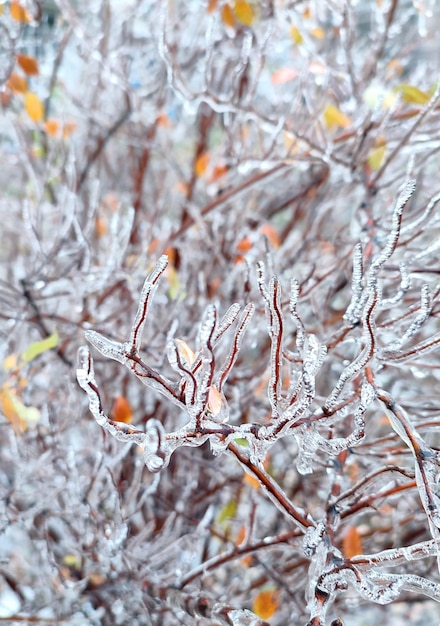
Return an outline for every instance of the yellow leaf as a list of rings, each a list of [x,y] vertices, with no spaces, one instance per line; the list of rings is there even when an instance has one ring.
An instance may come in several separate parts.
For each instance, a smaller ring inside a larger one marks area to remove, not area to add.
[[[77,570],[81,570],[82,564],[82,560],[80,556],[71,554],[66,554],[63,558],[63,564],[70,568],[71,569]]]
[[[298,28],[295,26],[291,26],[290,31],[290,36],[295,44],[297,45],[301,45],[302,44],[304,40],[302,35]]]
[[[20,5],[16,0],[13,0],[10,5],[10,9],[11,17],[15,20],[22,23],[29,23],[31,20],[29,15],[25,8]]]
[[[12,91],[16,93],[25,93],[27,90],[27,82],[25,78],[13,72],[9,77],[7,83],[7,87]]]
[[[372,149],[369,153],[367,159],[368,164],[372,170],[379,170],[383,162],[385,156],[386,148],[386,144],[384,144]]]
[[[28,92],[25,97],[25,108],[30,118],[36,123],[40,122],[44,116],[44,108],[43,104],[36,94],[32,92]]]
[[[168,283],[168,294],[171,300],[175,300],[179,295],[181,291],[181,285],[178,273],[176,269],[172,266],[168,265],[165,275],[167,279]]]
[[[205,172],[209,163],[210,157],[210,156],[209,152],[205,152],[198,157],[195,162],[194,169],[195,173],[197,177],[201,177]]]
[[[184,364],[190,367],[194,364],[196,358],[194,352],[186,342],[180,339],[176,339],[175,341],[180,356],[183,360]]]
[[[3,368],[5,372],[11,371],[17,368],[18,362],[18,355],[14,353],[5,358],[3,362]]]
[[[402,98],[404,102],[423,105],[428,103],[430,99],[430,95],[416,87],[408,84],[402,84],[396,87],[395,87],[394,91],[402,94]]]
[[[111,414],[114,420],[121,422],[127,423],[131,423],[133,415],[132,407],[128,401],[124,396],[117,396],[113,402],[112,410]]]
[[[217,517],[217,521],[220,525],[227,520],[235,517],[237,509],[237,500],[231,499],[223,506],[219,513]]]
[[[32,426],[38,422],[40,418],[40,412],[37,408],[24,405],[12,389],[10,389],[4,386],[0,391],[0,402],[3,414],[13,427],[16,432],[25,432],[28,426]]]
[[[222,8],[221,13],[221,18],[225,26],[226,26],[230,28],[235,28],[235,18],[234,13],[230,5],[229,4],[225,4]]]
[[[278,609],[279,605],[279,592],[275,589],[266,589],[258,593],[253,602],[253,611],[256,615],[262,619],[267,619],[274,615]]]
[[[254,15],[252,7],[246,0],[235,0],[234,9],[235,16],[239,22],[245,26],[251,26],[254,19]]]
[[[328,128],[339,127],[346,128],[350,126],[351,122],[350,118],[340,111],[335,105],[328,104],[324,111],[324,120],[325,124]]]
[[[35,58],[27,55],[23,55],[17,54],[17,61],[19,65],[25,73],[29,76],[33,76],[38,74],[39,70],[38,63]]]
[[[56,331],[44,339],[33,343],[25,350],[21,356],[21,360],[23,363],[27,363],[31,361],[41,354],[58,346],[59,337]]]
[[[325,35],[325,30],[319,27],[317,27],[310,30],[310,34],[317,39],[321,40],[324,39]]]
[[[363,550],[362,544],[362,540],[356,527],[354,526],[349,526],[346,531],[343,538],[342,550],[346,558],[350,558],[357,555],[362,554]]]

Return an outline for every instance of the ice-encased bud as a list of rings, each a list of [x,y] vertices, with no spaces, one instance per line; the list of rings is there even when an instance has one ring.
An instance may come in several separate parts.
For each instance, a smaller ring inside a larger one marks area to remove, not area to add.
[[[144,450],[143,456],[145,465],[150,472],[157,472],[167,466],[169,461],[169,454],[166,454],[162,447],[165,442],[165,431],[161,422],[155,419],[151,419],[147,421],[145,437],[142,446]]]
[[[323,540],[326,534],[326,528],[324,522],[320,522],[315,526],[309,527],[305,533],[303,540],[303,549],[305,556],[310,557],[315,553],[318,546]]]

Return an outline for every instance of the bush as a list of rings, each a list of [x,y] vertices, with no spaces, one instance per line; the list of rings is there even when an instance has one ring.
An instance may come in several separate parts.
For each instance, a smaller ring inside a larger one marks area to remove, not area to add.
[[[2,508],[0,617],[34,623],[99,624],[302,624],[324,626],[353,623],[359,606],[405,602],[421,607],[424,625],[430,623],[431,600],[440,601],[439,441],[438,437],[439,193],[436,180],[440,89],[435,72],[437,6],[394,1],[374,3],[209,1],[68,3],[8,2],[0,16],[2,35],[2,230],[1,276],[3,371],[0,390],[2,442],[1,468]]]

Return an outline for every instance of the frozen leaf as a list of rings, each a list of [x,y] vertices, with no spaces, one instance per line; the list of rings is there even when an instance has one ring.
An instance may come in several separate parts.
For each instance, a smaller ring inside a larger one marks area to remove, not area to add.
[[[235,16],[238,21],[245,26],[251,26],[254,20],[254,15],[252,7],[250,3],[245,0],[235,0],[234,9]]]
[[[274,615],[278,609],[279,605],[279,592],[275,589],[268,589],[260,591],[254,599],[252,609],[254,613],[263,619],[267,619]]]
[[[33,57],[26,55],[17,54],[17,60],[18,64],[25,73],[29,76],[33,76],[39,74],[39,69],[37,60]]]
[[[384,144],[372,149],[369,153],[367,159],[368,164],[373,171],[379,170],[384,160],[385,155],[386,151],[386,144]]]
[[[208,164],[209,164],[210,156],[209,152],[205,152],[197,158],[194,167],[194,171],[197,177],[201,177],[206,171]]]
[[[325,125],[329,128],[339,127],[346,128],[350,126],[351,122],[350,118],[340,111],[337,107],[332,104],[330,104],[325,107],[324,114],[323,113]]]
[[[36,94],[32,92],[28,92],[25,97],[25,108],[30,118],[36,123],[40,122],[44,116],[44,108],[43,104]]]
[[[290,36],[293,41],[296,45],[300,45],[304,42],[303,37],[301,33],[297,27],[295,26],[291,26],[290,31]]]
[[[357,555],[362,554],[363,550],[362,541],[359,532],[355,526],[350,525],[347,529],[345,533],[343,538],[342,547],[343,553],[346,558],[350,558]]]
[[[51,334],[51,335],[44,339],[33,343],[25,350],[21,356],[22,363],[27,363],[31,361],[41,354],[47,351],[57,347],[59,341],[59,337],[57,331]]]
[[[210,388],[208,396],[208,410],[214,417],[218,416],[221,411],[222,407],[222,395],[213,384]]]
[[[131,423],[133,415],[133,411],[131,406],[128,400],[123,396],[117,396],[114,400],[111,413],[114,420],[121,422],[127,423]]]
[[[185,365],[191,368],[195,361],[196,357],[194,352],[186,342],[180,339],[175,339],[175,343],[177,347],[180,356],[183,361],[184,365]]]
[[[284,67],[275,71],[272,75],[271,80],[274,85],[281,85],[291,81],[298,76],[298,72],[296,69],[289,67]]]
[[[208,13],[213,13],[217,7],[218,1],[219,0],[209,0],[207,9]]]
[[[13,92],[18,93],[25,93],[27,90],[27,82],[25,78],[16,73],[12,73],[9,78],[7,83],[7,87]]]
[[[402,94],[402,101],[412,104],[416,104],[423,105],[428,103],[431,98],[429,94],[412,85],[408,84],[402,84],[395,87],[395,92]]]

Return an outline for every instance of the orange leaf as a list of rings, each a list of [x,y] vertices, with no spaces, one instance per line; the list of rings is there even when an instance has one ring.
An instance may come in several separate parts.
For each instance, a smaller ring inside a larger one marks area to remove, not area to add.
[[[298,71],[293,68],[286,67],[276,70],[272,75],[271,80],[274,85],[280,85],[289,82],[294,79],[298,76]]]
[[[171,126],[171,123],[169,118],[166,113],[160,113],[157,118],[157,122],[158,126],[162,127],[167,128]]]
[[[266,236],[270,244],[275,248],[280,248],[280,241],[278,233],[274,227],[270,224],[265,224],[261,226],[260,231],[262,234]]]
[[[113,402],[112,411],[112,415],[114,420],[121,422],[127,423],[131,423],[133,415],[133,412],[130,404],[127,399],[123,396],[117,396]]]
[[[35,58],[30,56],[17,54],[17,61],[19,65],[25,73],[29,76],[33,76],[39,73],[38,63]]]
[[[218,2],[218,0],[209,0],[207,9],[208,13],[213,13],[217,6]]]
[[[36,94],[32,92],[28,92],[25,97],[25,108],[30,118],[36,123],[40,122],[44,116],[44,108],[43,104]]]
[[[321,40],[325,38],[325,32],[322,28],[318,27],[317,27],[310,30],[310,34],[316,38],[317,39]]]
[[[104,236],[108,231],[108,227],[106,222],[101,216],[97,216],[95,219],[95,233],[98,238],[100,238]]]
[[[363,550],[362,544],[362,540],[356,527],[354,526],[349,526],[344,534],[342,546],[342,550],[346,558],[350,558],[356,555],[362,554]]]
[[[15,20],[22,23],[30,23],[31,19],[28,13],[25,8],[20,5],[16,0],[13,0],[10,5],[10,9],[11,17]]]
[[[267,619],[271,617],[278,610],[279,604],[279,592],[275,589],[269,589],[261,591],[254,599],[253,604],[253,612],[259,617],[263,619]]]
[[[208,403],[207,407],[209,412],[215,417],[219,415],[222,407],[222,396],[221,394],[214,385],[211,385],[208,395]]]
[[[47,134],[53,137],[57,137],[59,135],[60,127],[59,123],[56,119],[51,118],[47,120],[46,119],[44,126],[45,130]]]
[[[63,127],[63,139],[67,139],[75,130],[77,126],[75,122],[67,122]]]
[[[229,4],[225,4],[222,8],[221,13],[221,18],[225,26],[226,26],[230,28],[235,28],[235,18],[234,13],[230,5]]]
[[[252,7],[246,0],[235,0],[234,8],[234,12],[236,17],[239,22],[245,26],[251,26],[254,19],[254,15]]]
[[[12,91],[16,93],[25,93],[27,90],[27,82],[25,78],[13,72],[9,77],[7,84],[7,87]]]
[[[241,252],[247,252],[252,249],[253,245],[249,237],[246,236],[238,242],[236,246],[236,249]]]
[[[224,164],[219,164],[214,166],[212,174],[210,181],[213,182],[217,180],[223,176],[228,172],[228,166]]]
[[[324,111],[324,120],[325,124],[328,128],[339,127],[346,128],[350,126],[351,122],[350,118],[340,111],[337,107],[332,104],[328,104]]]
[[[239,546],[244,543],[245,540],[247,536],[247,529],[245,525],[242,525],[238,531],[235,543],[236,546]]]
[[[197,177],[201,177],[205,172],[209,163],[210,157],[210,156],[209,152],[205,152],[197,158],[194,166],[194,170]]]

